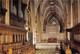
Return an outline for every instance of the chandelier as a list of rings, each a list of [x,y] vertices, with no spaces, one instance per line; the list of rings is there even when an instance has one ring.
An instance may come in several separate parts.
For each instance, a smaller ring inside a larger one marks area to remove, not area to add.
[[[49,0],[50,8],[51,13],[53,13],[55,10],[55,4],[54,0]]]

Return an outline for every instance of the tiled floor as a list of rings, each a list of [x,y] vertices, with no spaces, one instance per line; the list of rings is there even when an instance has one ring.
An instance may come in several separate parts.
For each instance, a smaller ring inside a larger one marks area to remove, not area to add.
[[[59,54],[59,51],[56,51],[52,49],[48,50],[50,49],[44,49],[46,50],[41,49],[43,50],[36,50],[36,53],[34,54]]]

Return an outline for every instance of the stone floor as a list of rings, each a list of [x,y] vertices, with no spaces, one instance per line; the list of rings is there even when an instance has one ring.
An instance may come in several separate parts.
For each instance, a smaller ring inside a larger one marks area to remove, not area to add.
[[[52,49],[39,49],[41,50],[36,50],[36,53],[34,54],[59,54],[59,51],[56,51]]]

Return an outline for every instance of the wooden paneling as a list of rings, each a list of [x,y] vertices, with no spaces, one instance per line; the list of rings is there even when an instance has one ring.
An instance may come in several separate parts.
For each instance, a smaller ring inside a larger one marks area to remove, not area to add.
[[[71,35],[72,41],[73,41],[79,44],[80,42],[80,23],[78,24],[71,29],[72,31],[71,30],[72,35],[72,37]]]
[[[20,53],[24,53],[28,54],[25,52],[31,53],[29,54],[33,54],[35,51],[35,46],[33,45],[31,45],[30,41],[26,42],[26,33],[27,31],[25,29],[17,27],[5,25],[6,24],[0,24],[0,52],[6,53],[9,54],[11,53],[16,54]]]
[[[71,43],[73,49],[74,49],[79,52],[80,52],[80,23],[76,25],[72,28],[71,29],[71,41],[72,45]]]
[[[13,36],[11,35],[9,35],[9,43],[12,43],[13,41]]]
[[[4,35],[1,35],[1,44],[5,43],[4,42]]]
[[[8,54],[21,54],[19,53],[24,54],[24,53],[27,54],[28,51],[28,53],[31,52],[30,54],[33,54],[35,51],[35,47],[33,44],[32,46],[30,42],[26,42],[26,35],[27,31],[24,29],[24,26],[26,22],[24,19],[25,18],[21,18],[17,16],[15,16],[12,14],[10,14],[10,25],[6,25],[5,22],[5,14],[7,10],[3,8],[2,4],[2,0],[0,0],[0,53],[3,54],[1,53]],[[24,5],[24,4],[23,3],[23,5]],[[26,7],[25,6],[25,8],[26,8]]]
[[[14,16],[14,14],[11,14],[10,23],[10,25],[18,27],[24,28],[24,26],[26,22],[24,19],[25,18],[21,18],[17,16]]]

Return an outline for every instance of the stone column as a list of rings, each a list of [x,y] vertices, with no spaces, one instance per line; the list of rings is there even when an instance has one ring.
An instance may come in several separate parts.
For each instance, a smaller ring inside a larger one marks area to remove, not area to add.
[[[9,16],[10,18],[9,14],[10,16],[9,11],[9,0],[6,0],[6,7],[7,11],[5,17],[5,24],[9,25],[10,23],[10,19]]]
[[[26,9],[26,23],[25,28],[28,32],[28,21],[29,16],[28,9]],[[27,31],[26,34],[26,39],[28,42],[28,33]]]
[[[73,27],[73,0],[71,0],[71,27]]]
[[[18,17],[20,17],[21,13],[21,0],[18,0]]]
[[[31,14],[30,12],[31,16],[31,23],[32,27],[33,39],[33,44],[36,44],[36,26],[34,13],[33,3],[31,1]]]
[[[80,23],[80,0],[78,0],[78,23]]]
[[[78,1],[77,0],[73,0],[73,25],[74,27],[77,23],[78,25]],[[75,18],[76,18],[76,19],[75,20]]]
[[[66,19],[65,24],[66,24],[65,28],[71,28],[71,24],[74,22],[71,21],[72,15],[72,3],[71,0],[69,4],[67,4],[68,6],[67,5],[67,10],[65,15],[66,15],[68,16],[64,18],[66,18],[65,21]],[[69,2],[69,1],[68,0],[68,2]]]

